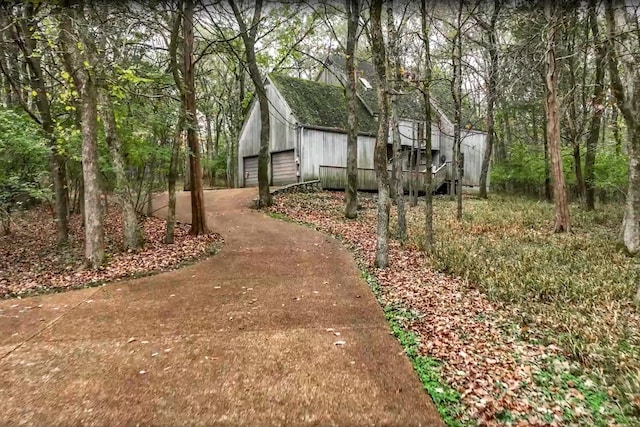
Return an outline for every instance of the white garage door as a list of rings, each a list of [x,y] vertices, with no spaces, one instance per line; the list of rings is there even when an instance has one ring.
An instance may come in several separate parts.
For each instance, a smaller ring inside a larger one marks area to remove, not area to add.
[[[272,185],[284,185],[297,182],[295,158],[294,157],[294,150],[273,153],[271,157],[272,163]]]
[[[243,161],[244,179],[244,187],[251,187],[258,186],[258,156],[254,156],[250,157],[245,157]]]

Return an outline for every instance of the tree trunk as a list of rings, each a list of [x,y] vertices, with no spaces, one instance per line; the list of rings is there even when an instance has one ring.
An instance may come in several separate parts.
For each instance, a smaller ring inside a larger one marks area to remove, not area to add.
[[[415,181],[413,197],[409,204],[413,207],[417,206],[419,194],[420,190],[424,184],[421,179],[419,167],[421,163],[421,156],[422,142],[425,138],[424,131],[424,125],[420,122],[418,136],[416,140],[415,167]]]
[[[423,250],[428,253],[432,253],[435,241],[433,229],[433,190],[431,166],[433,162],[432,155],[431,124],[431,108],[430,87],[432,75],[431,70],[431,63],[429,33],[429,18],[427,15],[427,0],[421,0],[421,27],[425,56],[425,69],[422,86],[422,91],[424,106],[425,136],[425,150],[427,170],[426,172],[425,205],[425,224],[423,242]]]
[[[193,56],[193,47],[194,39],[193,28],[194,6],[193,0],[185,0],[183,26],[183,65],[185,89],[185,117],[187,125],[187,141],[189,149],[189,172],[191,192],[191,223],[190,234],[196,236],[208,233],[204,204],[200,146],[198,138],[198,129],[195,87],[195,80]]]
[[[175,226],[176,218],[176,183],[178,171],[178,166],[180,155],[180,148],[182,139],[182,135],[185,123],[185,116],[180,112],[173,139],[172,146],[170,164],[168,175],[168,211],[166,223],[166,229],[164,242],[168,244],[174,243]]]
[[[388,236],[390,204],[389,193],[389,180],[387,166],[387,152],[389,120],[388,85],[386,67],[386,53],[381,24],[382,0],[373,0],[370,7],[371,19],[371,42],[374,65],[376,70],[377,80],[378,127],[374,155],[374,165],[378,189],[377,216],[377,237],[375,266],[379,268],[384,268],[388,266],[389,262]]]
[[[16,25],[16,31],[22,31],[24,43],[20,44],[26,61],[30,71],[30,86],[36,93],[35,101],[40,117],[40,122],[51,152],[49,161],[54,191],[57,235],[58,244],[62,244],[68,242],[68,189],[66,171],[66,159],[59,147],[54,132],[54,124],[50,108],[49,93],[47,93],[40,55],[33,55],[37,48],[35,33],[38,23],[34,15],[33,3],[26,3],[25,8],[25,20],[21,20],[21,25]]]
[[[348,110],[347,123],[347,161],[346,165],[347,171],[347,184],[345,190],[345,217],[349,219],[355,219],[357,216],[357,158],[358,154],[357,145],[358,128],[357,113],[357,88],[355,55],[357,46],[357,34],[359,26],[360,12],[360,0],[346,0],[347,18],[347,22],[348,26],[347,31],[346,64],[348,82],[346,90],[346,94]]]
[[[453,159],[454,191],[456,198],[456,220],[462,221],[462,201],[461,180],[462,176],[461,169],[462,165],[461,146],[462,108],[462,18],[463,4],[464,0],[460,0],[458,6],[457,12],[456,31],[453,42],[452,54],[453,76],[451,83],[451,90],[454,106],[454,136]]]
[[[390,98],[390,113],[391,117],[390,128],[392,135],[393,161],[392,169],[394,190],[392,193],[396,203],[397,215],[397,239],[403,244],[407,237],[407,232],[404,191],[402,176],[402,150],[401,139],[397,109],[397,96],[393,94]],[[399,58],[398,34],[395,25],[393,11],[393,1],[389,0],[387,11],[387,25],[389,45],[389,70],[392,74],[394,91],[399,92],[400,88],[401,72]]]
[[[2,81],[2,101],[5,108],[9,108],[14,106],[14,101],[12,95],[13,88],[10,80],[11,72],[9,68],[8,55],[8,50],[11,43],[9,39],[5,35],[5,31],[0,31],[0,78]],[[0,15],[0,28],[5,28],[8,23],[8,15]]]
[[[74,71],[72,75],[76,89],[80,94],[82,146],[82,161],[84,196],[85,252],[85,261],[92,269],[97,269],[104,263],[104,238],[103,217],[98,165],[97,129],[98,125],[97,114],[97,100],[98,96],[93,54],[95,48],[90,41],[89,37],[82,37],[81,29],[77,32],[73,30],[73,21],[82,26],[86,24],[80,12],[73,8],[69,8],[60,14],[60,34],[65,59],[68,63],[70,69]]]
[[[125,170],[125,163],[122,151],[123,147],[117,132],[117,128],[115,118],[111,101],[108,94],[100,93],[99,98],[101,106],[101,116],[105,135],[105,139],[111,155],[112,164],[115,176],[115,193],[122,211],[122,217],[124,228],[124,239],[123,241],[125,250],[141,248],[144,242],[141,229],[138,222],[134,203],[128,183]]]
[[[627,52],[635,52],[636,46],[635,41],[629,40],[629,34],[621,40],[614,40],[616,33],[616,21],[612,1],[606,0],[605,14],[607,26],[608,64],[612,90],[616,99],[617,105],[624,118],[627,128],[627,142],[629,161],[629,183],[626,197],[625,210],[621,231],[621,238],[628,252],[633,255],[640,255],[640,113],[640,96],[636,90],[640,85],[640,60],[636,55]],[[635,17],[628,15],[626,11],[621,12],[626,22],[626,27],[636,26]],[[623,83],[618,68],[618,60],[623,61],[627,87]],[[625,56],[619,56],[618,47],[620,43],[625,51]],[[636,301],[640,300],[640,287],[639,285]]]
[[[564,177],[562,167],[562,161],[560,147],[560,138],[559,117],[557,101],[557,85],[556,52],[557,12],[552,4],[548,3],[545,6],[545,13],[548,23],[546,60],[547,64],[546,80],[547,92],[546,100],[547,124],[547,131],[551,161],[552,174],[554,186],[555,221],[554,232],[570,232],[570,225],[569,214]]]
[[[581,153],[580,147],[581,139],[581,131],[578,121],[578,113],[576,103],[576,94],[577,88],[575,55],[568,55],[567,62],[567,67],[569,78],[569,87],[567,115],[568,118],[567,122],[568,134],[573,151],[573,159],[574,173],[576,181],[578,197],[583,197],[584,193],[584,182],[582,170]],[[569,52],[575,52],[575,40],[577,25],[575,14],[567,22],[563,24],[572,29],[567,46]]]
[[[617,107],[613,109],[611,119],[611,126],[614,139],[615,143],[615,150],[617,154],[621,154],[623,142],[618,119],[619,114]]]
[[[494,142],[495,129],[494,118],[494,106],[497,95],[497,76],[499,63],[499,59],[497,45],[497,36],[496,27],[501,5],[501,0],[494,0],[493,11],[487,32],[488,40],[488,47],[490,59],[488,74],[487,97],[487,138],[481,167],[481,171],[479,181],[479,194],[481,198],[487,198],[487,183],[490,163]]]
[[[621,234],[624,245],[630,254],[635,255],[640,254],[640,124],[637,123],[635,127],[628,130],[629,179],[629,184],[626,199],[625,210]]]
[[[269,186],[269,176],[268,172],[270,157],[269,149],[270,131],[270,121],[269,102],[264,81],[257,64],[255,46],[258,28],[261,20],[262,6],[262,0],[256,0],[255,5],[253,18],[250,27],[248,28],[235,1],[236,0],[229,0],[240,29],[245,48],[245,52],[250,76],[254,84],[260,108],[261,127],[260,132],[260,146],[258,158],[258,178],[259,200],[260,207],[269,207],[272,203],[272,198]]]

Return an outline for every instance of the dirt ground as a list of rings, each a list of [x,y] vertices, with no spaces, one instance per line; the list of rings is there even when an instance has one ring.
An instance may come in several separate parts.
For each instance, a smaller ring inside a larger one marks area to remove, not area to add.
[[[202,262],[174,272],[83,290],[0,302],[0,425],[234,425],[251,426],[302,425],[345,425],[433,426],[442,424],[433,405],[386,323],[383,313],[361,276],[352,257],[338,242],[308,228],[272,219],[248,207],[256,189],[205,191],[209,228],[223,235],[226,241],[220,253]],[[178,194],[178,219],[189,221],[189,193]],[[167,203],[162,196],[153,202],[159,208]]]

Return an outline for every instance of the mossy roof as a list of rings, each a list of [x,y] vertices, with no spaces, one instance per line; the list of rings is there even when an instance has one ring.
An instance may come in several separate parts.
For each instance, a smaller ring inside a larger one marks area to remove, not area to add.
[[[398,114],[400,118],[417,120],[422,120],[424,116],[423,100],[420,92],[406,83],[403,88],[399,88],[400,95],[396,95],[396,103],[398,110]],[[358,76],[367,80],[370,84],[372,88],[366,88],[361,81],[358,81],[358,93],[371,111],[377,114],[378,112],[376,87],[377,87],[377,74],[372,63],[364,60],[359,60],[357,63],[357,72]],[[343,72],[346,70],[346,62],[345,57],[337,54],[329,56],[329,63],[333,63],[337,68]]]
[[[268,76],[285,100],[300,124],[312,127],[330,128],[339,131],[347,131],[347,103],[344,87],[308,80],[291,77],[281,74],[273,73]],[[359,100],[357,111],[359,133],[375,135],[377,128],[377,122],[364,105]]]
[[[405,119],[422,120],[424,113],[424,104],[422,94],[416,89],[407,84],[397,90],[401,93],[396,99],[399,117]],[[366,60],[357,60],[357,72],[359,76],[365,78],[371,84],[372,88],[368,89],[360,82],[358,82],[358,93],[373,113],[378,113],[376,88],[377,84],[377,74],[372,63]],[[451,99],[449,81],[438,80],[432,82],[431,95],[433,102],[449,122],[454,119],[454,107]],[[472,122],[477,130],[483,129],[484,121],[476,115],[474,109],[463,106],[463,123]],[[339,71],[346,72],[346,61],[343,55],[335,54],[329,56],[327,62],[334,65]]]

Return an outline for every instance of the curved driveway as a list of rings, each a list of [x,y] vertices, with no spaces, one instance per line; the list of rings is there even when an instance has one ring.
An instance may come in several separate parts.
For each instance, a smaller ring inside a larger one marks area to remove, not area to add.
[[[220,253],[195,265],[172,272],[91,289],[0,302],[0,425],[195,425],[265,426],[328,425],[354,426],[367,425],[421,426],[441,425],[438,415],[385,321],[383,312],[360,275],[352,257],[338,242],[308,228],[270,218],[247,207],[256,189],[205,191],[209,227],[225,236],[225,244]],[[189,193],[178,193],[178,219],[189,222]],[[162,197],[154,202],[157,207],[167,203]]]

